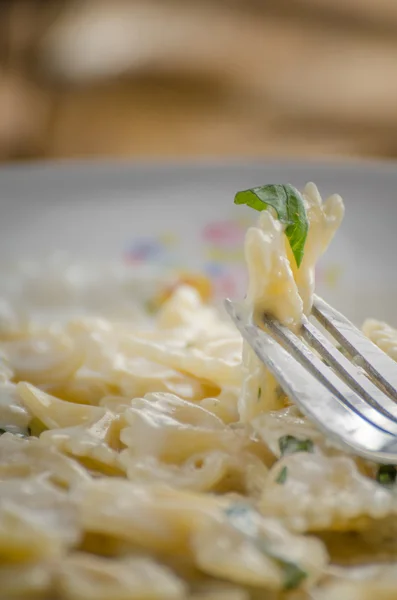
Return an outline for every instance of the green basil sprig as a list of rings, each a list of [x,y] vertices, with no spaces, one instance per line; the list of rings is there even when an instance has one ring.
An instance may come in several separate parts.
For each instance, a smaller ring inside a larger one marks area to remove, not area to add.
[[[299,267],[302,261],[304,253],[304,249],[309,227],[309,224],[303,198],[300,192],[294,187],[290,185],[270,184],[252,188],[242,191],[237,192],[235,196],[234,203],[238,205],[244,204],[258,211],[262,211],[270,207],[274,209],[280,222],[286,225],[285,232],[298,267]]]

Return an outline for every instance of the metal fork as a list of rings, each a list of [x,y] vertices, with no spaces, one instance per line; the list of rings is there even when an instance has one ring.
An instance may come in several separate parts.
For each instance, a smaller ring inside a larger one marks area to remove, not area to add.
[[[385,464],[397,464],[397,363],[384,353],[347,319],[319,297],[314,296],[312,315],[334,338],[340,345],[340,350],[314,325],[305,316],[298,336],[271,317],[263,316],[262,323],[253,323],[243,305],[225,300],[226,309],[244,338],[250,345],[260,359],[273,374],[285,392],[308,417],[333,441],[353,453],[375,462]]]

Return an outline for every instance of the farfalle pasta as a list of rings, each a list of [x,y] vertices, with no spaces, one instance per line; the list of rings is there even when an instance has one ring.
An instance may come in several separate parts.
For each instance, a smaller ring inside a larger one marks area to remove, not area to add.
[[[363,325],[363,331],[368,338],[393,359],[397,361],[397,330],[386,323],[371,319],[367,319]]]
[[[296,453],[283,457],[270,470],[260,503],[262,512],[277,517],[287,524],[291,529],[299,531],[344,530],[355,530],[365,518],[381,519],[387,516],[395,514],[397,506],[392,492],[359,472],[355,463],[350,457],[344,456],[328,457],[310,452],[298,451]],[[280,485],[280,472],[286,473],[285,481]]]
[[[0,299],[0,596],[6,600],[150,600],[334,600],[378,597],[388,599],[397,596],[396,570],[397,546],[389,539],[397,529],[397,497],[390,472],[379,473],[376,466],[350,456],[328,440],[292,403],[225,316],[204,301],[198,290],[185,284],[176,286],[174,277],[148,278],[145,284],[153,289],[155,315],[129,303],[127,291],[139,294],[140,286],[126,269],[104,270],[61,269],[55,260],[46,269],[30,264],[24,267]],[[343,201],[335,194],[323,202],[315,184],[308,184],[301,195],[292,186],[264,186],[236,194],[239,202],[261,211],[257,223],[246,232],[245,250],[249,282],[245,304],[254,316],[267,311],[293,329],[311,309],[315,265],[335,234],[343,216]],[[367,321],[363,331],[393,358],[397,358],[397,331],[382,323]],[[357,571],[357,564],[365,560],[372,567]]]

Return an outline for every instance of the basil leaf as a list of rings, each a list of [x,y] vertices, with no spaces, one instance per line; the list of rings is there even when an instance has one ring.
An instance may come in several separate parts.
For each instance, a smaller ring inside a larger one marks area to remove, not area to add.
[[[278,442],[281,455],[282,456],[299,452],[306,452],[313,453],[313,443],[310,439],[302,440],[290,435],[286,435],[279,438]]]
[[[288,473],[288,469],[287,466],[284,466],[280,471],[275,481],[279,484],[284,484],[287,478]]]
[[[279,221],[286,225],[285,232],[290,244],[291,249],[296,261],[298,268],[302,261],[304,253],[304,248],[308,232],[309,225],[303,198],[299,191],[291,185],[271,184],[237,192],[235,196],[234,203],[238,205],[244,204],[258,211],[266,210],[268,207],[272,207],[277,214]]]
[[[395,484],[397,476],[397,470],[395,466],[391,465],[381,465],[378,470],[376,475],[376,479],[380,484],[385,485],[391,485]]]

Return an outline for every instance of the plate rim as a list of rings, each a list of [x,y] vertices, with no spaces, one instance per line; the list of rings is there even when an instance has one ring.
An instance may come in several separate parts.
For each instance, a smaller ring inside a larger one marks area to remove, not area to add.
[[[128,170],[159,171],[163,170],[168,171],[208,170],[213,171],[218,169],[239,168],[257,169],[261,167],[266,168],[291,168],[299,170],[308,168],[343,171],[369,171],[380,173],[397,174],[397,159],[382,159],[362,157],[313,157],[309,158],[279,157],[251,158],[242,157],[223,159],[219,157],[189,158],[181,160],[172,158],[136,159],[129,157],[111,157],[65,158],[53,160],[46,159],[29,161],[17,161],[0,165],[0,188],[1,186],[1,177],[15,175],[25,175],[34,174],[40,171],[73,171],[102,170]]]

